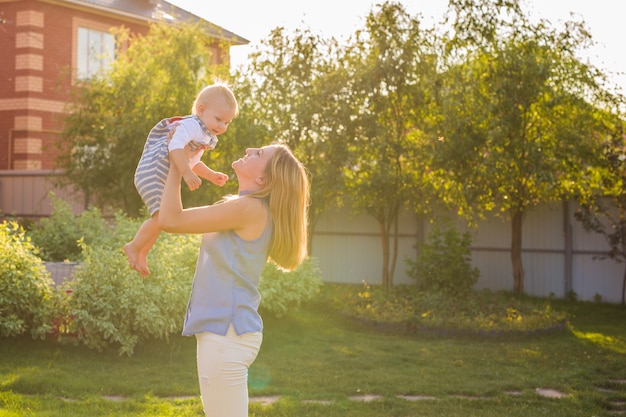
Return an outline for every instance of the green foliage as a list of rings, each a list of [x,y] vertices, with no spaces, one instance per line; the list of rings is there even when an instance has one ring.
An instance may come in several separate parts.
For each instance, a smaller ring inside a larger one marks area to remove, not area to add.
[[[143,279],[129,267],[128,262],[121,252],[122,242],[129,241],[139,224],[119,215],[116,220],[117,227],[108,239],[94,246],[83,246],[84,262],[77,270],[73,281],[67,284],[71,291],[63,314],[70,319],[67,332],[76,335],[86,346],[100,350],[110,345],[118,347],[120,354],[132,355],[135,345],[146,339],[166,339],[171,335],[181,331],[199,244],[198,236],[162,234],[149,255],[151,275]]]
[[[36,253],[36,249],[32,244],[22,228],[15,222],[4,222],[0,224],[0,337],[15,336],[30,331],[33,337],[44,337],[51,326],[54,297],[54,292],[50,278],[41,260]]]
[[[406,263],[410,267],[407,274],[416,280],[418,288],[423,291],[439,293],[449,297],[463,297],[471,293],[474,285],[479,277],[479,269],[471,266],[471,235],[468,231],[461,235],[449,221],[435,224],[429,236],[429,242],[421,245],[417,260],[406,259]]]
[[[322,284],[320,271],[317,265],[316,259],[308,257],[296,270],[289,272],[285,272],[279,269],[272,263],[267,263],[262,274],[262,278],[259,288],[261,295],[261,308],[277,317],[281,317],[296,309],[304,302],[311,300],[320,290]]]
[[[600,113],[599,109],[610,109],[609,113],[624,114],[619,108],[623,98],[607,91],[606,76],[579,57],[582,50],[592,43],[590,32],[581,21],[567,21],[562,30],[553,28],[545,21],[533,22],[523,12],[518,1],[503,2],[488,0],[451,0],[449,4],[450,32],[446,37],[441,62],[444,68],[439,100],[441,140],[433,138],[435,183],[442,197],[451,202],[466,216],[476,218],[488,212],[511,219],[512,238],[511,251],[515,291],[521,294],[524,290],[524,274],[522,258],[522,227],[524,215],[534,207],[585,191],[598,176],[591,167],[599,152],[598,139],[607,134],[610,118]]]
[[[620,263],[626,261],[626,199],[624,191],[626,187],[626,138],[624,134],[625,126],[622,120],[614,118],[613,125],[614,133],[605,137],[600,157],[594,168],[604,174],[599,177],[603,179],[594,186],[587,187],[586,193],[581,192],[577,196],[579,205],[574,214],[576,219],[581,222],[584,228],[599,234],[603,237],[611,249],[605,254],[594,256],[600,260],[608,257],[616,260]],[[626,272],[622,276],[622,285],[621,304],[626,306]]]
[[[58,298],[59,315],[56,321],[60,338],[76,338],[86,346],[99,350],[112,346],[117,347],[120,354],[132,355],[136,344],[149,339],[166,339],[181,331],[200,244],[200,237],[195,235],[177,235],[163,233],[150,252],[148,259],[151,273],[148,277],[142,278],[130,268],[120,249],[124,243],[130,240],[139,226],[139,222],[118,214],[113,231],[93,245],[82,244],[84,260],[75,272],[74,279],[64,284],[67,295]],[[314,260],[308,258],[297,270],[287,273],[280,271],[272,264],[268,264],[263,272],[260,289],[263,309],[276,316],[282,316],[294,310],[318,293],[321,284],[320,273]]]
[[[414,286],[399,286],[392,288],[375,287],[365,283],[361,289],[354,289],[344,292],[341,301],[341,310],[350,316],[368,323],[373,323],[409,332],[432,331],[445,334],[451,331],[460,334],[470,335],[523,334],[562,328],[569,316],[564,312],[554,309],[548,300],[542,300],[519,296],[508,293],[494,293],[488,290],[473,292],[460,296],[453,296],[439,292],[421,290]]]
[[[74,215],[69,203],[58,198],[52,193],[51,198],[54,210],[50,217],[41,219],[33,228],[29,234],[34,245],[39,248],[40,255],[45,261],[58,262],[67,260],[74,261],[79,261],[83,259],[80,242],[90,245],[102,238],[107,230],[107,225],[99,210],[94,207],[84,211],[79,215]]]

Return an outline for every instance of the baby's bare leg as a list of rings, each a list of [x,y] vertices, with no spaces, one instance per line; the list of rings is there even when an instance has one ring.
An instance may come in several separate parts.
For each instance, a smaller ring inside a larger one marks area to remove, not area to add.
[[[157,239],[160,233],[160,230],[158,226],[158,212],[142,224],[132,241],[123,246],[123,250],[128,259],[130,266],[134,269],[139,272],[142,277],[151,274],[147,266],[147,253]]]
[[[147,245],[142,248],[139,252],[137,259],[137,269],[143,278],[151,273],[148,267],[147,262],[147,256],[150,250],[160,235],[160,230],[158,230],[147,243]]]

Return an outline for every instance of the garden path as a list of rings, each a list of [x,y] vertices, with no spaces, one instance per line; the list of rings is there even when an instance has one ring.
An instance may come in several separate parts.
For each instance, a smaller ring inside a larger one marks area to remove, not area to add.
[[[608,380],[603,386],[596,387],[603,396],[602,404],[610,416],[626,416],[626,379]],[[534,391],[538,396],[547,398],[558,399],[567,398],[569,394],[550,388],[536,388]],[[269,406],[281,399],[280,395],[272,396],[254,396],[250,398],[250,403],[260,404],[264,406]],[[399,395],[396,397],[411,401],[434,401],[444,398],[440,397],[427,395]],[[384,397],[380,395],[372,394],[350,396],[349,400],[360,402],[368,402],[380,400]],[[450,397],[472,400],[489,400],[489,397],[485,397],[460,395]],[[333,401],[310,399],[303,402],[321,404],[331,404]],[[113,401],[122,401],[126,398],[117,396],[108,396],[103,398]],[[514,396],[523,395],[523,391],[506,391],[505,394]],[[191,399],[196,397],[171,397],[172,400]]]

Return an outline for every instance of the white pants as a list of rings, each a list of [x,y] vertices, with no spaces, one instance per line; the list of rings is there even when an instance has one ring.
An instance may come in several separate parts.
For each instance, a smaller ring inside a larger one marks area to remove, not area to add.
[[[204,412],[207,417],[248,417],[248,368],[255,360],[261,345],[262,339],[262,333],[245,333],[238,336],[230,324],[228,331],[225,336],[207,332],[196,335],[197,343],[197,365],[200,388]]]

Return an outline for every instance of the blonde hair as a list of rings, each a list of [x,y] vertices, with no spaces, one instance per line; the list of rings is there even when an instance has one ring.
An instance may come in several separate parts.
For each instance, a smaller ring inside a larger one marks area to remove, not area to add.
[[[308,211],[310,195],[310,189],[309,180],[304,165],[297,159],[286,145],[280,144],[272,144],[277,147],[274,154],[266,169],[267,186],[261,191],[254,193],[255,197],[267,198],[274,228],[272,244],[269,255],[272,261],[285,270],[289,271],[297,268],[307,255],[308,223]]]
[[[234,111],[235,117],[238,113],[238,103],[233,92],[230,88],[229,85],[220,81],[205,87],[198,93],[192,105],[191,114],[196,116],[197,112],[197,108],[199,104],[203,104],[207,105],[212,101],[218,98],[223,99]]]

